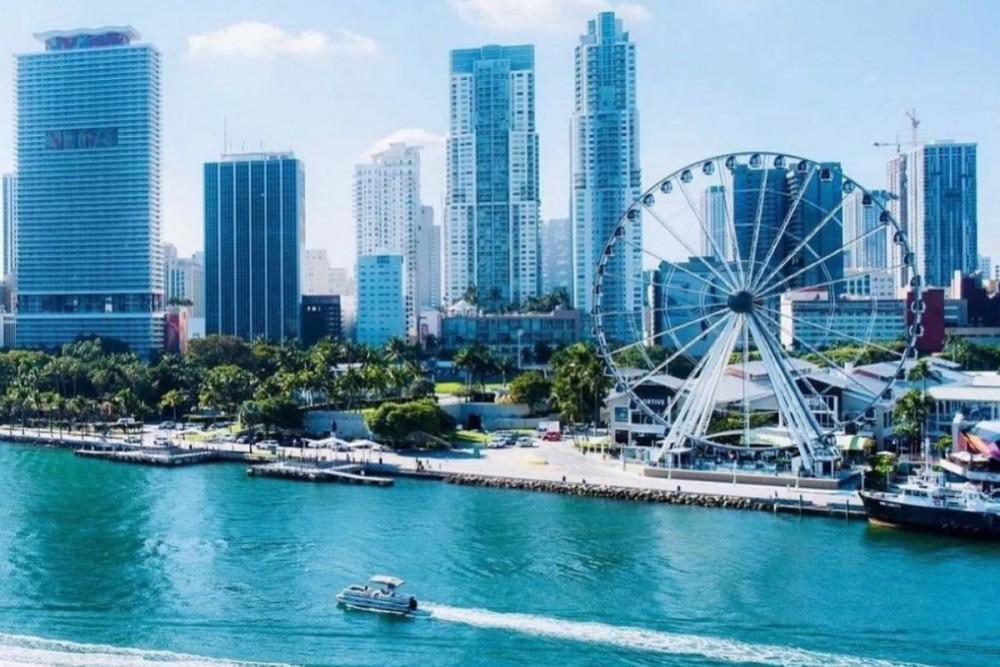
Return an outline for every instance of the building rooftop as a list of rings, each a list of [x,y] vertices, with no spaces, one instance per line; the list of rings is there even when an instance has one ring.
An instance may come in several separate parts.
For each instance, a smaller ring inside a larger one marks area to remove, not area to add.
[[[262,151],[260,152],[232,153],[225,153],[220,156],[220,161],[228,162],[243,161],[254,161],[284,159],[295,159],[294,151],[280,151],[266,152]]]
[[[59,50],[93,48],[126,45],[141,38],[140,34],[134,27],[127,26],[106,26],[95,28],[81,28],[66,30],[54,30],[34,33],[34,37],[45,44],[47,50]]]

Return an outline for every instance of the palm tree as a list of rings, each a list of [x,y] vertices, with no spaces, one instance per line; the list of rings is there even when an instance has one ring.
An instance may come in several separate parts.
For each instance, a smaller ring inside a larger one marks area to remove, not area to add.
[[[453,360],[455,367],[466,372],[467,387],[474,385],[483,386],[486,376],[497,370],[497,364],[489,348],[479,342],[470,347],[461,349],[457,352]]]
[[[910,411],[911,416],[920,416],[918,444],[923,445],[923,439],[927,431],[927,423],[928,414],[933,403],[927,392],[927,381],[935,377],[936,373],[931,367],[927,359],[923,358],[918,360],[909,370],[907,374],[907,382],[920,382],[922,386],[919,397],[919,407],[915,404]]]
[[[499,305],[503,298],[501,290],[497,287],[494,287],[489,290],[488,300],[492,305],[492,309],[494,312],[499,310]]]
[[[159,405],[160,409],[172,409],[173,420],[177,421],[177,409],[189,404],[188,398],[184,392],[178,389],[172,389],[163,395]]]

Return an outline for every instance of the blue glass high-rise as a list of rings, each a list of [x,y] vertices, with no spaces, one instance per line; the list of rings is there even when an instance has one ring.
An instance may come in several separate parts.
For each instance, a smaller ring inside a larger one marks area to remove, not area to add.
[[[458,300],[472,287],[477,291],[480,304],[493,311],[538,295],[541,285],[540,270],[538,139],[535,122],[534,47],[529,45],[509,46],[490,45],[478,48],[451,51],[450,125],[447,151],[446,242],[446,290],[449,302]]]
[[[300,332],[301,268],[304,256],[304,172],[302,163],[290,153],[263,153],[225,156],[221,162],[205,163],[204,173],[206,333],[231,335],[250,340],[260,337],[275,341],[298,337]]]
[[[144,357],[163,346],[163,284],[160,215],[160,57],[155,47],[133,43],[140,37],[132,27],[101,28],[36,34],[46,51],[16,56],[18,207],[16,275],[18,290],[17,341],[23,347],[55,347],[85,334],[120,340]]]

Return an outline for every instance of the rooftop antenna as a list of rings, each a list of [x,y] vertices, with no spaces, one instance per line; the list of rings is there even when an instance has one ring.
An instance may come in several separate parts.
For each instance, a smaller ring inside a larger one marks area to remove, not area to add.
[[[910,122],[911,132],[911,145],[915,148],[918,144],[918,129],[920,125],[920,121],[917,117],[915,108],[911,108],[910,110],[904,112]]]
[[[223,147],[223,155],[228,154],[228,121],[227,117],[224,117],[224,124]]]

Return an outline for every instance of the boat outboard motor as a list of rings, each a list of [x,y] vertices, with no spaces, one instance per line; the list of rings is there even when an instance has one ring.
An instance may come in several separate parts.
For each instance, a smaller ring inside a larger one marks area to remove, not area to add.
[[[417,599],[415,597],[411,596],[409,599],[408,607],[410,611],[414,611],[417,610],[418,602],[417,604]]]

